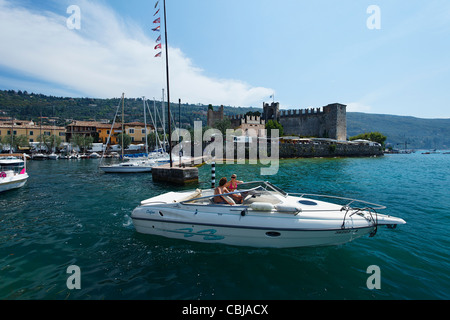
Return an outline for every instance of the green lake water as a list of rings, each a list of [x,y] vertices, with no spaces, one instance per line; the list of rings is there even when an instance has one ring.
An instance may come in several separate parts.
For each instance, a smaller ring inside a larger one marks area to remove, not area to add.
[[[344,245],[331,247],[284,249],[259,249],[195,243],[136,233],[130,217],[132,210],[143,200],[167,191],[186,189],[153,182],[151,174],[105,174],[98,170],[98,160],[84,160],[32,161],[28,163],[29,181],[22,189],[0,194],[0,299],[13,300],[38,299],[73,300],[77,299],[166,300],[237,300],[369,299],[450,299],[450,155],[417,153],[408,155],[388,155],[376,158],[301,159],[281,160],[278,175],[261,177],[259,165],[217,165],[217,178],[235,173],[243,181],[268,180],[286,191],[333,195],[359,199],[388,206],[384,213],[403,218],[408,223],[393,230],[380,227],[375,238],[364,237]],[[66,285],[70,265],[79,265],[81,272],[81,290],[69,290]],[[381,271],[381,289],[369,290],[366,284],[368,278],[367,267],[377,265]],[[200,188],[210,187],[210,165],[200,167]]]

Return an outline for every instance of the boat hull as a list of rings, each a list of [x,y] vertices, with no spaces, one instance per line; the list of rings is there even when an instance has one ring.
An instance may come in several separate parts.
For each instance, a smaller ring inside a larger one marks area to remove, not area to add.
[[[28,179],[28,175],[24,174],[19,177],[15,177],[11,179],[4,179],[0,180],[0,193],[3,192],[23,187],[26,183]]]
[[[299,218],[286,219],[281,218],[279,222],[272,218],[265,226],[260,223],[261,218],[248,216],[234,215],[212,215],[216,223],[205,217],[205,214],[198,213],[183,217],[166,212],[159,214],[162,210],[139,207],[132,213],[132,218],[135,229],[139,233],[154,235],[203,243],[213,243],[240,246],[266,248],[281,248],[340,245],[371,233],[375,227],[371,225],[342,229],[337,223],[335,228],[324,229],[307,227],[307,223],[303,224]]]
[[[217,203],[213,189],[179,192],[170,192],[145,200],[132,212],[131,216],[136,232],[204,243],[215,243],[238,246],[266,248],[281,248],[340,245],[349,242],[366,235],[374,236],[381,225],[386,225],[392,228],[406,223],[403,219],[381,214],[376,211],[386,207],[354,199],[336,198],[336,200],[344,201],[345,205],[307,198],[302,195],[288,194],[267,182],[251,182],[244,185],[248,188],[243,188],[237,192],[242,195],[243,203],[233,204],[232,193],[220,195],[228,204]],[[356,207],[349,207],[352,203]],[[316,195],[316,198],[325,197]]]

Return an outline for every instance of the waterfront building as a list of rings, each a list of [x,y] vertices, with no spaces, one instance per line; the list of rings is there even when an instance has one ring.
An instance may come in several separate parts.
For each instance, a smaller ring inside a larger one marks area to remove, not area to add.
[[[45,136],[57,136],[61,138],[62,142],[66,142],[66,128],[62,127],[36,124],[32,121],[16,120],[18,119],[10,120],[6,121],[0,121],[0,140],[5,136],[11,136],[11,134],[14,136],[26,136],[29,143],[39,142],[38,138],[41,134]]]
[[[110,136],[110,145],[115,145],[119,143],[118,136],[122,131],[122,127],[121,123],[116,123],[113,128],[111,124],[92,121],[74,121],[66,127],[67,142],[75,135],[80,135],[91,136],[94,138],[94,142],[99,142],[106,144],[109,136]],[[125,134],[128,134],[131,138],[133,144],[145,142],[145,124],[140,122],[134,122],[130,123],[125,123],[124,128]],[[154,131],[154,127],[147,124],[147,130],[148,134]]]
[[[125,133],[129,135],[130,136],[132,140],[132,144],[137,143],[142,143],[146,141],[145,138],[146,133],[145,124],[140,122],[133,122],[131,123],[125,123],[124,125]],[[147,135],[155,131],[154,127],[151,125],[147,124]]]

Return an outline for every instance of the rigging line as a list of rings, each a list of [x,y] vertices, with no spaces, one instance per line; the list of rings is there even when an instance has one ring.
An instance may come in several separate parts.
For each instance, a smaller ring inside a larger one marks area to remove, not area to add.
[[[105,153],[107,148],[110,141],[111,135],[113,131],[115,125],[116,119],[118,115],[121,103],[121,102],[124,97],[123,96],[121,100],[120,100],[116,110],[116,113],[114,117],[110,132],[107,140],[105,149],[103,151],[101,160],[99,164],[99,166],[101,165],[104,158]]]
[[[165,124],[162,120],[162,118],[159,113],[158,108],[156,108],[156,112],[161,124],[161,126],[163,130],[164,140],[164,144],[163,149],[165,153],[166,151],[166,147],[165,149],[166,143],[166,137]],[[163,114],[165,114],[165,107],[162,111]],[[164,102],[161,103],[164,105]],[[156,116],[155,117],[156,119]],[[160,142],[161,144],[161,141]]]
[[[152,122],[154,126],[155,131],[156,141],[157,145],[160,145],[160,141],[159,136],[157,131],[157,127],[152,115],[151,110],[150,112],[150,108],[147,101],[144,103],[146,103],[147,109],[150,115]],[[155,116],[156,118],[156,115]]]

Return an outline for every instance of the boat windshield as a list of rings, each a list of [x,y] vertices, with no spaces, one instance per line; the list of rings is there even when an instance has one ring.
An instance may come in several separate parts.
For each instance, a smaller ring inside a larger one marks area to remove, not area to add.
[[[6,158],[0,158],[0,169],[2,172],[5,171],[9,171],[20,172],[24,167],[24,161],[20,159],[13,157],[8,157]]]
[[[226,196],[233,198],[234,194],[240,196],[243,202],[236,204],[246,206],[255,202],[264,203],[278,204],[282,202],[281,197],[286,197],[287,193],[268,182],[260,181],[258,182],[252,182],[240,184],[236,191],[223,195],[214,195],[213,190],[205,190],[200,194],[196,194],[195,197],[189,197],[184,201],[179,201],[190,204],[214,204],[213,197]]]
[[[269,182],[263,181],[256,181],[254,182],[249,182],[241,184],[238,185],[238,190],[246,190],[255,189],[262,190],[275,193],[285,197],[289,194],[278,187]]]

